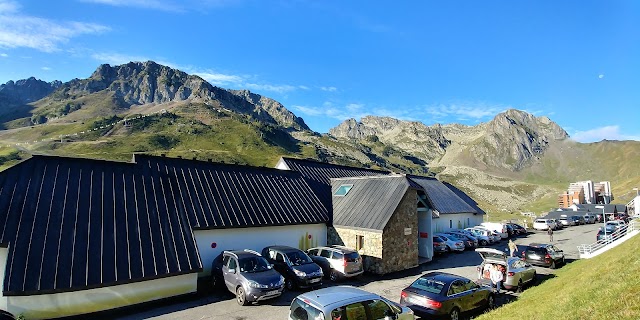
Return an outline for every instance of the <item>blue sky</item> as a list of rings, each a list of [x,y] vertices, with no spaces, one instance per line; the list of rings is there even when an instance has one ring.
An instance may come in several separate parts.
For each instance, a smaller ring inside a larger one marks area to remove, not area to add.
[[[589,142],[605,139],[640,140],[640,1],[457,1],[227,0],[96,0],[24,1],[0,0],[0,82],[34,77],[48,81],[88,77],[102,62],[115,65],[133,61],[153,60],[199,76],[222,88],[245,89],[276,99],[301,118],[315,131],[326,132],[346,119],[374,115],[421,121],[427,125],[454,123],[473,125],[491,120],[496,114],[509,108],[521,109],[539,116],[547,116],[562,126],[576,141]]]

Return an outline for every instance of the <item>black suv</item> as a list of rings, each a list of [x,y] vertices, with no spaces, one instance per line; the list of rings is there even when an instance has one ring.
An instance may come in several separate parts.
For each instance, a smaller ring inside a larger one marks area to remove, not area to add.
[[[527,262],[531,264],[540,266],[549,267],[552,269],[556,268],[557,265],[565,265],[565,257],[563,251],[551,244],[531,243],[522,250],[523,259]]]
[[[313,262],[311,258],[304,252],[296,248],[285,246],[269,246],[262,249],[262,254],[269,262],[273,264],[275,269],[285,277],[285,285],[288,290],[292,290],[295,288],[304,288],[320,286],[322,285],[323,272],[320,266]]]

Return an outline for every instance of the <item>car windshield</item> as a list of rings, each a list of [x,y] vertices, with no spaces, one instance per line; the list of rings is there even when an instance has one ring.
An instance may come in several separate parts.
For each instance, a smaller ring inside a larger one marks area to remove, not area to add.
[[[253,272],[260,272],[269,270],[270,266],[266,259],[262,257],[257,256],[251,257],[243,258],[239,260],[240,272],[252,273]]]
[[[410,287],[436,294],[440,294],[445,285],[443,282],[435,280],[431,278],[419,278],[413,282],[410,286]]]
[[[355,262],[360,257],[358,253],[356,252],[350,252],[352,253],[347,253],[344,255],[344,259],[348,262]]]
[[[599,230],[599,233],[612,233],[616,231],[616,228],[611,226],[606,226],[605,231],[602,230],[602,226]]]
[[[312,263],[312,261],[307,255],[300,251],[292,251],[286,253],[287,258],[288,258],[292,265],[301,265],[305,264]]]

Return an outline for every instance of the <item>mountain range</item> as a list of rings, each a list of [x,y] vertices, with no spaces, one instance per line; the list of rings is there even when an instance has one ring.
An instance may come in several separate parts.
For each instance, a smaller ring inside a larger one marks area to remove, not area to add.
[[[511,109],[498,114],[490,121],[473,126],[457,124],[437,124],[428,126],[420,122],[373,116],[347,120],[323,134],[311,131],[303,120],[277,101],[245,90],[231,90],[213,86],[201,78],[151,61],[129,63],[117,66],[100,65],[89,78],[47,82],[32,78],[0,84],[0,143],[0,160],[7,166],[35,152],[51,154],[120,160],[128,160],[132,153],[160,154],[233,163],[270,166],[282,155],[302,157],[341,164],[434,176],[453,183],[467,192],[488,212],[502,218],[521,218],[512,214],[518,211],[545,211],[556,205],[556,198],[569,182],[588,179],[610,181],[623,200],[630,196],[630,188],[640,184],[640,169],[631,162],[640,155],[640,141],[604,141],[592,144],[583,144],[572,141],[566,131],[547,117],[538,117],[523,111]]]

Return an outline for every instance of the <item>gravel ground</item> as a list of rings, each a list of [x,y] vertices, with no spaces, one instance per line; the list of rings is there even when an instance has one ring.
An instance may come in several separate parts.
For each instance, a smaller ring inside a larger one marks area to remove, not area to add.
[[[181,298],[169,299],[160,303],[151,304],[120,311],[116,314],[112,313],[105,314],[104,318],[125,320],[136,319],[208,319],[231,320],[264,320],[287,319],[289,303],[301,292],[286,292],[280,297],[272,300],[268,300],[258,305],[240,306],[236,303],[232,294],[220,291],[216,292],[202,292],[195,295]],[[462,253],[453,253],[436,257],[433,261],[425,263],[416,268],[383,276],[365,275],[354,281],[344,281],[340,283],[357,286],[385,297],[393,301],[398,301],[401,290],[423,273],[436,270],[464,276],[473,279],[477,277],[476,268],[483,260],[477,253],[470,251]],[[554,233],[554,244],[564,251],[566,259],[568,263],[579,258],[577,245],[594,242],[597,228],[600,224],[571,227]],[[546,232],[533,232],[526,236],[521,236],[515,240],[516,244],[523,245],[534,242],[548,242],[549,238]],[[543,281],[538,285],[544,285],[544,280],[551,277],[554,271],[546,268],[536,267],[538,275]],[[506,303],[517,298],[518,294],[510,292],[501,295],[497,300],[498,304]],[[506,240],[492,247],[502,250],[507,247]],[[327,280],[324,286],[335,285]],[[93,318],[99,319],[102,315]]]

